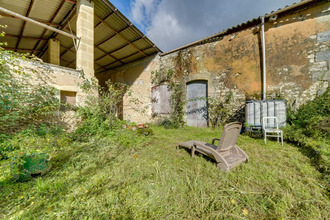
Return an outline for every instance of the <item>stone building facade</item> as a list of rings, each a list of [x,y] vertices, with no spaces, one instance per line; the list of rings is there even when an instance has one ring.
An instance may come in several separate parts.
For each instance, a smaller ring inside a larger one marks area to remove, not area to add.
[[[37,85],[41,84],[42,85],[47,84],[57,89],[58,91],[58,99],[65,103],[73,105],[82,105],[87,95],[82,89],[81,85],[85,82],[81,71],[76,70],[69,68],[67,68],[52,64],[40,62],[39,60],[26,61],[20,60],[19,63],[22,72],[29,75],[33,84]]]
[[[140,103],[139,107],[128,102],[129,98],[124,98],[124,119],[140,123],[154,121],[152,109],[152,88],[156,86],[152,81],[153,74],[158,73],[165,74],[170,70],[174,72],[174,80],[186,88],[187,83],[198,80],[207,81],[208,96],[224,100],[230,92],[234,97],[231,104],[233,113],[244,107],[245,101],[251,99],[260,100],[262,95],[262,63],[260,19],[255,19],[208,38],[169,52],[135,62],[96,76],[101,84],[110,79],[115,82],[121,82],[129,84],[134,98],[138,98]],[[326,1],[315,1],[278,11],[266,16],[265,28],[266,60],[266,83],[267,99],[286,99],[288,104],[297,107],[321,93],[328,87],[330,76],[330,2]],[[137,110],[142,108],[146,110],[142,112]]]
[[[131,96],[127,95],[123,99],[123,119],[141,123],[157,121],[161,117],[168,115],[171,96],[167,84],[174,82],[182,87],[185,99],[202,87],[206,85],[205,97],[223,101],[231,95],[230,106],[231,114],[239,117],[243,115],[246,100],[260,100],[263,93],[263,81],[261,19],[257,18],[204,39],[165,53],[156,54],[159,49],[141,33],[112,6],[101,1],[78,0],[72,7],[75,11],[69,10],[69,1],[49,1],[50,4],[60,3],[51,21],[57,16],[66,14],[62,10],[68,10],[69,15],[61,27],[64,31],[69,26],[71,31],[79,41],[72,44],[72,39],[63,39],[64,37],[54,33],[46,38],[38,38],[31,36],[14,35],[24,31],[24,24],[21,30],[14,30],[18,23],[11,16],[3,18],[11,24],[13,33],[9,34],[7,40],[10,45],[17,45],[12,50],[28,50],[39,53],[38,57],[51,64],[36,62],[22,64],[28,72],[40,72],[40,78],[60,90],[59,99],[79,105],[83,104],[83,97],[87,95],[78,87],[83,81],[82,75],[88,80],[97,79],[100,85],[105,86],[105,82],[110,79],[114,82],[121,82],[130,85]],[[330,76],[330,0],[305,0],[271,13],[265,16],[266,86],[267,99],[286,99],[289,105],[297,107],[321,93],[328,87]],[[43,41],[47,42],[48,47],[39,51],[37,46]],[[5,1],[8,8],[16,9],[10,1]],[[184,112],[189,111],[189,105],[185,105]],[[41,6],[37,4],[29,9]],[[67,67],[76,69],[62,67],[65,62]],[[71,30],[70,21],[74,23]],[[118,30],[110,25],[118,26]],[[26,45],[34,48],[26,49]],[[167,77],[171,71],[171,79]],[[41,11],[35,9],[35,14]],[[134,39],[127,37],[134,35]],[[42,34],[48,33],[45,29]],[[44,13],[40,13],[41,18]]]
[[[6,33],[1,37],[0,42],[7,42],[0,45],[2,49],[26,53],[41,60],[21,63],[24,70],[28,73],[40,73],[35,81],[42,80],[60,90],[60,98],[62,102],[66,100],[79,106],[84,104],[82,97],[87,95],[81,90],[79,85],[84,80],[98,82],[95,73],[104,72],[119,66],[130,63],[143,57],[152,56],[160,51],[157,47],[124,16],[110,1],[96,0],[88,0],[66,1],[59,0],[29,1],[20,1],[2,0],[0,10],[0,32]]]

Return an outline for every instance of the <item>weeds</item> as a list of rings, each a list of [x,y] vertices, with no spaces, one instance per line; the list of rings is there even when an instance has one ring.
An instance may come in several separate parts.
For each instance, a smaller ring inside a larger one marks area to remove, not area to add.
[[[208,104],[209,124],[214,128],[218,127],[228,120],[228,119],[230,115],[231,103],[233,99],[233,94],[231,90],[227,96],[226,96],[224,100],[223,101],[220,97],[216,98],[212,98],[212,97],[207,98]]]
[[[90,94],[87,98],[84,106],[80,107],[77,112],[80,117],[81,117],[82,121],[80,125],[75,132],[75,138],[81,139],[85,140],[91,136],[98,134],[114,135],[116,130],[118,130],[123,125],[122,121],[118,119],[118,115],[122,114],[122,108],[120,107],[124,94],[126,93],[130,96],[130,91],[128,91],[128,85],[120,83],[113,83],[109,80],[106,84],[106,88],[101,87],[94,82],[83,86],[85,92]]]
[[[92,96],[87,98],[86,106],[79,108],[78,112],[82,119],[82,125],[72,134],[64,133],[59,126],[53,126],[51,119],[57,108],[55,104],[45,102],[49,90],[37,90],[42,96],[29,96],[37,105],[26,112],[38,118],[37,123],[27,123],[26,127],[15,133],[1,133],[0,150],[0,219],[52,219],[56,218],[67,219],[89,218],[94,219],[215,219],[239,218],[260,219],[289,218],[326,219],[330,217],[328,212],[329,200],[326,194],[326,183],[310,164],[308,158],[299,152],[294,146],[287,144],[283,146],[273,142],[265,146],[262,140],[255,140],[242,135],[237,143],[250,156],[250,162],[239,166],[229,173],[221,173],[211,160],[201,157],[191,158],[185,150],[175,150],[176,143],[193,139],[208,141],[220,135],[222,131],[205,128],[183,128],[167,130],[161,127],[154,127],[154,136],[122,129],[122,122],[116,117],[121,113],[120,104],[123,95],[127,89],[125,85],[109,83],[107,89],[102,89],[86,82],[85,87],[93,90]],[[38,152],[51,154],[52,170],[41,177],[35,178],[28,182],[13,182],[9,163],[19,155],[27,155]],[[1,111],[13,120],[1,116],[0,122],[4,123],[8,119],[15,127],[22,118],[20,107],[15,100],[15,96],[9,97],[2,96]],[[182,120],[178,107],[174,121]],[[178,96],[171,96],[176,102],[182,94],[178,86]],[[8,86],[2,95],[12,95]],[[0,82],[10,82],[9,77]],[[11,111],[17,107],[18,111]]]
[[[195,128],[165,129],[161,127],[153,127],[154,136],[140,136],[135,132],[125,130],[117,132],[115,136],[92,136],[87,142],[70,142],[55,154],[52,162],[53,170],[46,175],[24,183],[13,183],[6,177],[0,175],[0,196],[5,199],[0,199],[0,217],[4,219],[15,218],[59,218],[68,219],[87,218],[102,219],[106,218],[123,219],[198,219],[234,219],[238,218],[259,219],[287,218],[304,219],[328,219],[329,200],[325,192],[325,183],[320,179],[320,175],[309,163],[309,159],[300,153],[294,146],[286,144],[283,146],[275,142],[269,142],[266,147],[262,140],[256,140],[246,136],[240,136],[237,143],[250,156],[250,162],[239,166],[229,173],[222,173],[216,167],[213,161],[202,157],[191,158],[185,150],[176,150],[176,143],[192,139],[207,141],[222,134],[219,130]],[[0,165],[1,172],[6,170],[3,161]]]
[[[5,50],[0,47],[0,133],[14,133],[22,130],[32,124],[37,126],[44,123],[48,123],[59,127],[59,116],[60,104],[57,98],[58,90],[41,81],[37,84],[30,83],[34,80],[33,76],[25,73],[20,65],[20,60],[27,60],[28,58],[24,55]]]
[[[163,71],[164,72],[157,72],[159,71],[152,72],[151,78],[152,84],[156,85],[160,85],[164,83],[168,84],[171,92],[170,101],[171,111],[169,115],[159,122],[159,125],[163,126],[168,129],[173,128],[179,128],[183,126],[184,124],[184,107],[186,103],[186,101],[184,97],[184,87],[181,81],[180,83],[176,78],[177,73],[176,73],[171,69],[170,68],[167,72]]]
[[[330,193],[330,156],[330,132],[329,128],[330,102],[330,89],[328,88],[326,92],[319,96],[314,100],[308,102],[295,112],[289,109],[288,114],[288,124],[285,129],[284,134],[284,138],[289,141],[297,144],[303,153],[308,156],[319,171],[323,173],[324,178],[328,180],[328,193]]]
[[[324,138],[330,139],[330,131],[326,128],[330,126],[325,121],[329,121],[330,109],[330,89],[328,88],[326,92],[319,96],[315,99],[306,103],[306,104],[299,108],[296,112],[290,109],[289,108],[288,115],[288,119],[289,127],[293,130],[299,130],[298,134],[302,134],[299,136],[293,134],[295,133],[290,133],[290,138],[292,135],[292,139],[300,139],[304,136],[318,140],[326,139]]]

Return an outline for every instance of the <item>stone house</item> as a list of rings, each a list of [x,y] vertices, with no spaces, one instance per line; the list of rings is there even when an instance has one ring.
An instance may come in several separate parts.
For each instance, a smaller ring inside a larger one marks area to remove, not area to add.
[[[81,105],[86,95],[79,86],[85,79],[98,81],[95,75],[124,65],[133,61],[156,54],[161,51],[107,0],[30,0],[26,1],[16,0],[2,0],[0,7],[0,24],[8,26],[2,30],[7,34],[0,41],[8,43],[4,49],[28,53],[41,59],[34,62],[22,62],[21,65],[27,73],[37,72],[40,80],[46,81],[53,86],[60,90],[59,98],[63,101],[75,105]]]
[[[168,85],[168,80],[182,86],[185,100],[197,95],[222,100],[232,96],[230,103],[232,113],[240,111],[248,99],[286,99],[288,104],[297,107],[325,90],[328,86],[330,75],[330,6],[329,0],[305,0],[251,20],[203,39],[170,51],[163,53],[133,25],[107,0],[80,0],[76,2],[71,0],[43,1],[44,5],[34,3],[26,4],[20,3],[20,8],[15,8],[13,1],[5,0],[2,7],[61,30],[66,30],[67,36],[50,29],[41,28],[24,20],[16,19],[17,15],[0,10],[2,16],[0,22],[8,25],[7,35],[8,49],[28,51],[43,59],[52,69],[53,84],[62,91],[63,97],[75,95],[79,105],[79,96],[83,96],[76,83],[82,80],[79,76],[82,72],[89,79],[96,78],[103,87],[109,78],[114,82],[121,82],[130,85],[133,97],[123,97],[123,119],[143,123],[158,120],[160,116],[166,116],[171,110],[170,106],[171,92]],[[129,98],[138,98],[139,104],[129,102]],[[184,111],[189,111],[189,106],[185,104]],[[34,25],[35,29],[29,29],[27,25]],[[66,71],[56,72],[64,66]]]
[[[124,82],[130,84],[135,96],[139,98],[142,105],[146,105],[148,111],[144,114],[128,109],[124,113],[124,119],[129,119],[133,121],[143,122],[155,119],[154,114],[162,115],[168,111],[169,101],[165,102],[170,96],[166,89],[166,83],[159,81],[155,84],[152,83],[152,77],[156,72],[160,77],[166,75],[169,70],[174,72],[175,81],[184,87],[184,91],[189,93],[189,86],[193,94],[194,87],[200,90],[205,90],[199,95],[225,100],[230,94],[232,95],[231,106],[232,113],[244,114],[245,101],[250,99],[261,100],[263,95],[263,71],[261,18],[256,18],[206,38],[179,48],[114,69],[104,74],[96,75],[101,81],[110,78],[114,81]],[[324,92],[329,83],[330,75],[330,1],[311,1],[300,2],[271,13],[264,15],[265,55],[266,83],[266,99],[287,99],[287,104],[297,107],[318,94]],[[153,97],[157,97],[161,108],[153,107]],[[183,95],[189,99],[189,94]]]

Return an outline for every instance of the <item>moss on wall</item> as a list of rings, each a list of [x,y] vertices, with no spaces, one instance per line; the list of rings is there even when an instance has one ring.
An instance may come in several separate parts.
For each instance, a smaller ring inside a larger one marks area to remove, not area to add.
[[[142,64],[146,61],[139,61],[132,65],[130,64],[111,72],[111,76],[115,81],[130,80],[133,85],[143,79],[144,84],[143,91],[139,90],[135,91],[146,101],[150,98],[151,78],[151,71],[165,72],[169,70],[174,70],[176,80],[184,85],[190,80],[206,79],[209,83],[209,96],[216,97],[224,97],[232,91],[236,100],[235,104],[236,108],[244,104],[246,99],[260,99],[262,92],[262,72],[260,28],[257,24],[221,37],[216,41],[190,47],[162,56],[157,56],[151,63]],[[267,83],[267,98],[286,98],[289,102],[299,105],[312,98],[319,92],[328,86],[328,82],[324,76],[330,75],[329,70],[329,60],[316,61],[317,53],[330,50],[329,41],[319,42],[318,38],[319,34],[330,30],[330,4],[324,2],[310,8],[303,8],[298,11],[279,16],[275,22],[267,22],[265,26]]]

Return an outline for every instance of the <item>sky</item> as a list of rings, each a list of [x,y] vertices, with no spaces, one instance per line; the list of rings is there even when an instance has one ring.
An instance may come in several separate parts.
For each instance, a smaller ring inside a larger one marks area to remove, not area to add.
[[[300,0],[109,0],[116,7],[141,31],[164,52],[177,48],[201,39],[252,19],[277,10]]]

